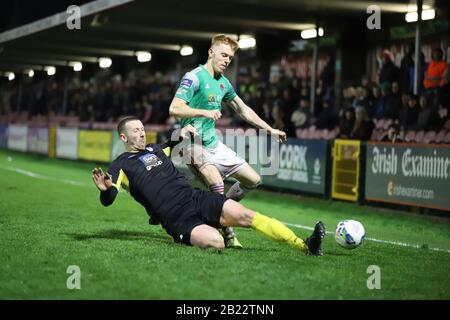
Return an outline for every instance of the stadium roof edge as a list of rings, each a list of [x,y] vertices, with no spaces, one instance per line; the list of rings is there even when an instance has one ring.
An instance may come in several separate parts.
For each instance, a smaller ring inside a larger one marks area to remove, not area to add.
[[[23,64],[39,65],[50,60],[58,60],[61,65],[66,65],[74,57],[85,57],[91,61],[96,61],[101,57],[134,57],[137,51],[172,51],[164,54],[176,54],[184,44],[197,49],[208,45],[213,34],[222,33],[237,35],[247,34],[259,36],[258,42],[265,45],[272,41],[280,43],[288,39],[299,39],[301,30],[312,28],[318,24],[324,28],[327,36],[333,37],[347,30],[354,30],[355,26],[366,30],[366,20],[368,16],[364,6],[371,4],[371,0],[195,0],[187,2],[182,0],[149,1],[121,0],[96,0],[80,5],[80,26],[72,29],[66,23],[74,18],[72,12],[63,12],[65,6],[72,1],[68,1],[51,12],[55,14],[22,26],[0,33],[0,70]],[[385,10],[386,0],[381,0],[382,18],[384,31],[392,25],[406,24],[403,13],[391,12],[396,8],[406,8],[410,0],[396,0]],[[448,7],[438,0],[423,0],[436,3],[437,15],[444,19],[444,9]],[[10,17],[18,14],[11,10]],[[89,62],[85,59],[76,61]]]
[[[68,17],[68,12],[61,12],[56,14],[13,29],[8,30],[0,34],[0,43],[2,43],[22,37],[48,29],[65,23]],[[80,18],[94,14],[115,7],[129,3],[135,0],[96,0],[79,6],[81,15]]]

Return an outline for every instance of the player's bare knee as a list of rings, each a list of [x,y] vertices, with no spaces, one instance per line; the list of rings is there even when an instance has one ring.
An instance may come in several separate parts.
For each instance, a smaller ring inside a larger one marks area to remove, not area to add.
[[[248,185],[244,184],[246,185],[243,184],[243,188],[244,187],[249,190],[256,189],[262,182],[261,178],[260,176],[256,176]]]
[[[253,188],[257,188],[260,184],[261,186],[262,181],[260,176],[259,175],[255,181],[254,181],[252,189]]]
[[[225,247],[224,240],[222,236],[218,235],[218,236],[211,237],[208,242],[208,248],[224,249]]]

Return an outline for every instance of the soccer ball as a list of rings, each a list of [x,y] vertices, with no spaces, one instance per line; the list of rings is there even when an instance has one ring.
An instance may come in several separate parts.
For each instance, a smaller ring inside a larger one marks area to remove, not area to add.
[[[343,247],[347,249],[353,249],[361,245],[364,239],[365,235],[365,231],[363,225],[359,222],[355,220],[344,220],[339,222],[336,228],[335,235],[335,239],[338,244]]]

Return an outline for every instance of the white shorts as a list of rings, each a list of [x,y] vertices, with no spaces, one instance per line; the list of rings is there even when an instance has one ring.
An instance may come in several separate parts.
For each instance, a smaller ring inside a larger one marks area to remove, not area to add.
[[[207,165],[213,165],[217,168],[223,179],[225,179],[236,172],[240,170],[247,162],[241,158],[231,149],[219,141],[217,147],[213,149],[205,148],[206,147],[195,146],[189,150],[191,164],[187,166],[192,170],[193,170],[195,174],[199,174],[200,170]],[[192,156],[192,149],[195,153],[195,157]]]

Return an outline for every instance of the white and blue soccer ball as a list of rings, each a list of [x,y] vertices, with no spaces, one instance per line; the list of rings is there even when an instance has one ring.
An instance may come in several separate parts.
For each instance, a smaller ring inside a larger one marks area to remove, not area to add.
[[[339,222],[336,228],[335,235],[335,239],[338,244],[343,247],[347,249],[353,249],[359,246],[363,243],[365,236],[365,230],[363,225],[359,221],[353,220],[344,220]]]

